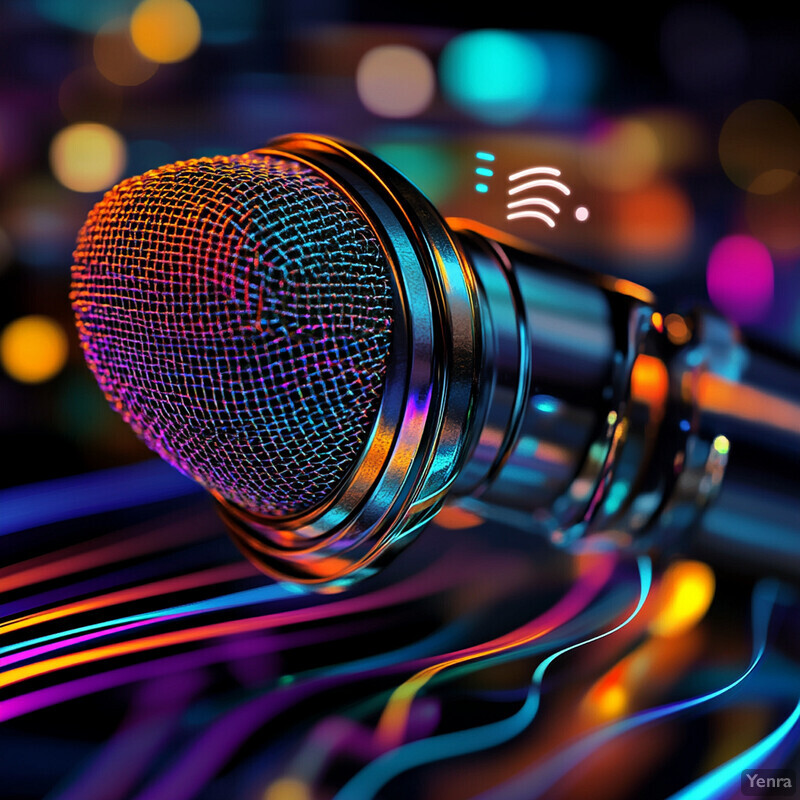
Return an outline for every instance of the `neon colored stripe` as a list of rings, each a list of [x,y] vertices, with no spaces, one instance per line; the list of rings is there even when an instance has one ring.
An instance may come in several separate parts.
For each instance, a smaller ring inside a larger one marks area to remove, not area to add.
[[[708,800],[726,795],[739,784],[742,771],[749,768],[758,767],[797,726],[800,719],[800,701],[781,725],[766,737],[753,746],[672,796],[669,800]]]
[[[211,585],[216,585],[257,575],[255,568],[245,561],[235,563],[216,567],[190,574],[166,579],[109,593],[104,595],[74,602],[41,612],[34,613],[0,624],[0,635],[69,616],[148,598]],[[6,648],[0,648],[1,653]]]
[[[141,626],[211,611],[242,607],[259,603],[266,603],[292,596],[292,592],[280,584],[272,584],[199,601],[104,621],[40,637],[0,649],[0,653],[13,653],[0,658],[0,668],[4,668],[20,661],[38,657],[52,651],[82,644],[97,638],[111,635]]]
[[[765,652],[769,622],[777,597],[777,586],[773,581],[765,580],[758,584],[753,594],[753,653],[747,669],[733,681],[718,689],[703,695],[649,709],[610,724],[572,745],[560,750],[557,756],[518,775],[514,779],[477,796],[473,800],[516,800],[523,797],[527,800],[542,796],[577,763],[581,763],[604,745],[620,736],[638,728],[700,706],[733,690],[747,678],[760,662]]]
[[[420,588],[424,595],[440,591],[455,583],[457,577],[446,573],[440,562],[436,567],[442,575],[437,585],[432,583],[432,574],[436,569],[430,568],[418,574],[412,579],[370,595],[338,601],[325,605],[296,609],[239,620],[234,620],[188,629],[157,634],[132,641],[121,642],[83,651],[60,656],[10,670],[0,675],[0,687],[10,686],[25,680],[71,667],[92,663],[114,657],[153,650],[157,648],[196,642],[208,637],[232,635],[311,621],[315,621],[395,604],[420,597]]]
[[[642,556],[637,559],[640,582],[639,598],[633,611],[619,624],[604,632],[561,649],[540,662],[533,675],[527,698],[521,709],[509,718],[475,728],[427,738],[403,746],[389,752],[370,763],[358,773],[335,795],[334,800],[367,800],[374,797],[383,786],[396,776],[408,770],[428,763],[477,751],[506,742],[526,729],[538,712],[541,685],[545,672],[551,663],[564,654],[612,635],[630,623],[640,612],[649,593],[652,580],[652,565],[649,558]]]
[[[616,558],[604,552],[598,559],[599,563],[596,569],[587,572],[558,603],[546,612],[520,628],[484,644],[462,651],[446,660],[421,670],[398,687],[392,694],[379,722],[376,735],[379,742],[386,747],[395,747],[402,743],[412,703],[419,691],[436,675],[446,669],[478,658],[482,658],[525,645],[545,635],[575,616],[586,607],[611,577]]]

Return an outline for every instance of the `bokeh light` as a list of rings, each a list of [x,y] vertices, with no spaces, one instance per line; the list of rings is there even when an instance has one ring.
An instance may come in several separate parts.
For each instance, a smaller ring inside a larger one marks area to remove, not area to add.
[[[50,162],[54,175],[67,188],[81,192],[96,192],[110,187],[122,174],[126,161],[126,150],[124,141],[118,133],[108,126],[96,123],[78,123],[61,130],[53,139],[50,149]]]
[[[713,446],[716,452],[722,455],[727,455],[730,451],[730,441],[725,435],[719,435],[715,437],[713,442]]]
[[[636,117],[648,126],[656,138],[660,153],[660,169],[665,170],[673,170],[704,165],[710,148],[707,144],[709,137],[697,118],[682,110],[663,108],[644,112]]]
[[[705,615],[709,608],[715,592],[715,576],[710,567],[702,562],[685,560],[673,562],[665,571],[656,598],[658,610],[650,625],[651,632],[660,636],[673,636],[684,633],[694,627]]]
[[[774,270],[772,260],[767,249],[761,242],[747,235],[734,235],[722,239],[712,249],[708,262],[706,278],[709,296],[716,307],[735,321],[741,323],[753,323],[763,318],[772,303],[774,287]]]
[[[549,71],[545,56],[532,39],[515,33],[498,30],[480,30],[461,34],[450,41],[443,50],[440,61],[440,75],[444,92],[454,105],[480,119],[498,125],[518,122],[530,116],[542,101],[547,87]]]
[[[403,45],[384,45],[369,50],[359,62],[356,73],[356,84],[359,97],[364,106],[375,115],[392,118],[406,118],[418,115],[430,105],[435,93],[436,81],[434,69],[428,57],[416,48]]]
[[[669,313],[664,322],[668,338],[674,344],[679,346],[687,343],[692,337],[692,333],[684,317],[676,313]]]
[[[152,60],[144,58],[134,45],[128,25],[122,21],[113,21],[102,28],[95,37],[93,48],[94,59],[98,70],[106,79],[120,86],[134,86],[143,83],[155,74],[159,65]]]
[[[759,194],[771,194],[786,188],[794,179],[800,167],[800,126],[794,116],[787,108],[771,100],[753,100],[738,107],[725,121],[719,137],[719,155],[722,166],[731,181],[741,188]]]
[[[773,250],[788,255],[800,254],[800,178],[795,177],[788,186],[779,192],[767,195],[750,193],[747,197],[746,208],[746,215],[749,228],[753,236]]]
[[[616,191],[626,191],[640,187],[650,182],[660,167],[661,150],[658,138],[652,128],[643,119],[629,118],[614,122],[601,124],[594,129],[582,154],[581,166],[586,178],[597,186]]]
[[[611,196],[608,208],[611,219],[611,230],[616,244],[623,253],[630,256],[641,256],[659,259],[674,258],[683,254],[690,244],[694,226],[694,213],[688,196],[675,184],[665,181],[659,181],[639,190]]]
[[[131,17],[130,30],[133,43],[144,57],[158,63],[172,63],[184,60],[193,54],[200,44],[201,36],[201,24],[197,13],[192,5],[184,0],[144,0],[136,9]]]
[[[40,315],[31,315],[19,318],[7,325],[0,336],[0,360],[6,373],[17,381],[25,383],[40,383],[50,379],[60,372],[66,362],[68,354],[68,340],[63,328],[53,319]]]
[[[308,784],[299,779],[290,777],[284,777],[273,782],[267,789],[264,796],[264,800],[312,800],[312,794]]]
[[[613,680],[613,675],[612,679],[602,683],[596,687],[595,691],[591,693],[590,700],[593,705],[593,709],[600,718],[606,720],[614,719],[620,716],[627,710],[630,700],[628,693],[623,685],[618,681]]]
[[[659,332],[663,332],[664,328],[664,319],[661,313],[656,311],[651,314],[651,323],[655,329]]]
[[[645,354],[639,354],[635,359],[631,376],[631,396],[635,401],[659,408],[665,403],[669,392],[669,375],[665,363],[659,358]]]

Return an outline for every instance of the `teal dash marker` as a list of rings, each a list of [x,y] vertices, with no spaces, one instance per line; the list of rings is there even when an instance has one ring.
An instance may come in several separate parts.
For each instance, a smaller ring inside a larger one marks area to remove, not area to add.
[[[487,178],[493,177],[495,171],[485,166],[479,166],[475,168],[475,174]],[[490,162],[494,162],[495,158],[494,154],[483,151],[479,151],[474,155],[479,161]],[[486,193],[489,191],[489,187],[487,183],[480,182],[475,184],[475,190],[479,193]]]

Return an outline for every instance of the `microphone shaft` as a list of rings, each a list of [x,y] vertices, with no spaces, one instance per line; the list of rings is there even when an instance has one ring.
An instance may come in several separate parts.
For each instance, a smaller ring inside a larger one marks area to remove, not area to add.
[[[452,491],[461,506],[487,517],[533,529],[559,545],[570,545],[600,531],[627,545],[679,548],[800,575],[800,365],[742,342],[736,327],[712,314],[697,314],[686,320],[686,337],[670,337],[650,291],[630,282],[581,271],[531,251],[524,244],[468,220],[448,220],[474,271],[482,346],[480,398],[467,457]]]

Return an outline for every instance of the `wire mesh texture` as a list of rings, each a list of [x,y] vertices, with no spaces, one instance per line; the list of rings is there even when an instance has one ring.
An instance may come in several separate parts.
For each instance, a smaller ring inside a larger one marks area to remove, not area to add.
[[[110,402],[151,449],[213,491],[254,513],[281,516],[310,510],[333,492],[359,457],[368,438],[382,394],[391,338],[393,298],[389,264],[371,227],[350,200],[324,176],[295,161],[257,153],[178,162],[126,180],[108,192],[94,208],[80,232],[74,256],[72,300],[85,357]]]

